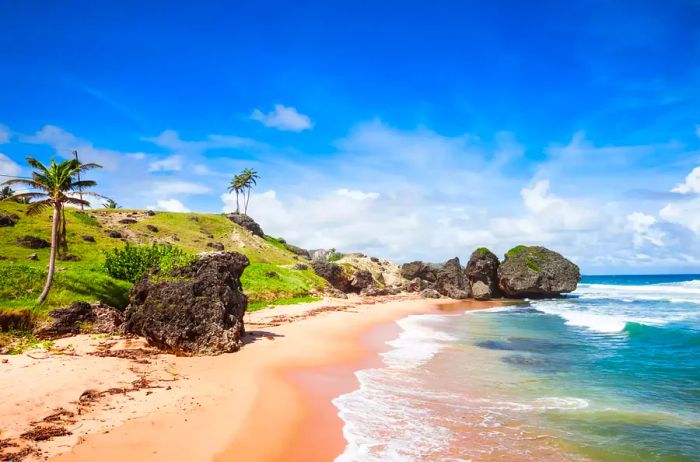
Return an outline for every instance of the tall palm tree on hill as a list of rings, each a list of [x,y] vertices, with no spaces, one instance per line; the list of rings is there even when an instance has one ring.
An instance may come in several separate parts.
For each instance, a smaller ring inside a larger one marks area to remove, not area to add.
[[[239,214],[240,212],[239,195],[243,192],[244,186],[244,179],[241,173],[238,175],[234,176],[229,185],[228,190],[230,193],[232,192],[236,194],[236,214]]]
[[[253,187],[257,185],[257,181],[260,177],[256,171],[252,169],[244,169],[241,173],[242,178],[243,182],[243,187],[245,191],[245,196],[244,213],[247,214],[247,210],[250,198],[251,190],[252,192]]]
[[[8,186],[4,186],[0,191],[0,200],[3,200],[8,198],[14,195],[15,191],[10,187]]]
[[[27,157],[27,163],[33,168],[32,179],[13,179],[3,182],[4,186],[19,185],[29,187],[35,191],[16,194],[6,199],[25,200],[34,200],[29,205],[26,214],[31,215],[37,214],[50,206],[53,210],[49,267],[47,279],[43,290],[36,302],[41,304],[46,298],[50,290],[55,270],[56,253],[59,241],[59,226],[62,220],[65,230],[65,220],[63,210],[66,205],[90,206],[90,202],[70,195],[79,190],[96,186],[96,182],[91,180],[76,180],[78,174],[84,171],[102,167],[94,163],[81,164],[76,158],[58,163],[52,158],[48,166],[31,157]],[[98,193],[83,190],[82,194],[101,197]]]

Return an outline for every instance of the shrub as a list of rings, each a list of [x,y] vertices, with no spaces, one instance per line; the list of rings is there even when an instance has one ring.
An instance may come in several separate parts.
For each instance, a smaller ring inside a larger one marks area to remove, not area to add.
[[[335,248],[331,249],[330,250],[327,259],[330,262],[334,262],[338,261],[344,257],[344,253],[337,252]]]
[[[155,244],[151,246],[136,246],[128,244],[120,249],[115,249],[110,252],[105,252],[105,258],[104,269],[111,277],[132,282],[136,282],[150,269],[158,267],[163,275],[168,275],[174,268],[185,266],[193,261],[195,257],[180,248],[173,246]]]

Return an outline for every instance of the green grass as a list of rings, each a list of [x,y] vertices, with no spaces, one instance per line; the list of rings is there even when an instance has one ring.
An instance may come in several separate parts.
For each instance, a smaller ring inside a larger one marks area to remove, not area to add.
[[[488,248],[484,247],[479,247],[473,252],[479,255],[482,255],[492,253]]]
[[[518,255],[523,252],[528,250],[528,246],[520,245],[519,245],[515,247],[506,252],[505,256],[508,258],[514,257]]]
[[[0,256],[6,259],[0,259],[0,310],[28,309],[36,313],[44,313],[52,309],[66,306],[75,301],[99,301],[115,307],[126,307],[131,283],[110,277],[103,269],[104,253],[126,246],[122,240],[106,237],[106,230],[113,229],[131,233],[130,242],[139,244],[170,243],[192,254],[213,250],[205,245],[209,242],[221,242],[227,251],[237,251],[247,256],[252,264],[243,274],[243,286],[252,303],[283,303],[290,300],[306,301],[311,288],[326,285],[325,281],[309,270],[300,271],[280,266],[296,264],[301,260],[286,248],[282,240],[268,237],[264,240],[256,237],[219,214],[158,212],[150,217],[139,214],[137,223],[126,225],[116,222],[131,212],[143,212],[120,209],[102,209],[83,212],[66,209],[68,253],[79,256],[80,261],[58,261],[54,282],[46,302],[40,306],[34,302],[44,286],[50,249],[27,249],[17,245],[16,239],[27,234],[50,241],[51,211],[47,210],[38,215],[30,217],[26,215],[27,205],[0,200],[0,213],[17,214],[20,218],[15,226],[0,228]],[[82,236],[93,236],[96,242],[83,241]],[[28,260],[30,254],[37,254],[38,261]],[[147,225],[157,226],[158,232],[148,230]],[[272,270],[280,277],[265,276]],[[171,239],[177,234],[178,242]]]
[[[275,300],[274,302],[259,302],[249,303],[248,307],[248,311],[256,311],[276,305],[289,305],[303,303],[313,302],[322,299],[319,297],[309,296],[303,296],[295,297],[284,299],[284,298]]]
[[[536,247],[520,245],[509,250],[506,254],[506,258],[515,258],[525,253],[525,265],[531,270],[537,272],[541,271],[541,267],[539,261],[544,256]]]
[[[53,347],[53,342],[51,341],[40,340],[36,338],[27,331],[11,331],[4,333],[0,333],[0,350],[12,355],[21,353],[26,350],[39,347],[47,350]]]
[[[310,269],[298,270],[265,263],[252,263],[244,272],[241,279],[244,291],[248,295],[251,305],[263,303],[268,305],[282,303],[287,300],[308,297],[310,289],[323,287],[328,284]]]

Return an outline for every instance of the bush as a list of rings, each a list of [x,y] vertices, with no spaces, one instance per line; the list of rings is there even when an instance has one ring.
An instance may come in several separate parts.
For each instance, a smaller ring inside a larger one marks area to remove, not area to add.
[[[155,244],[151,246],[134,246],[127,243],[125,247],[119,249],[115,249],[110,252],[105,252],[105,258],[104,269],[111,277],[132,282],[138,281],[150,269],[158,267],[163,274],[168,275],[174,268],[185,266],[192,262],[196,257],[175,246]]]

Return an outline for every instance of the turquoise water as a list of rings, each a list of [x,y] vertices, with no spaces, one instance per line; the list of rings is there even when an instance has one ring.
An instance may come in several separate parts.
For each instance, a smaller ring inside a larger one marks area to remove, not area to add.
[[[511,307],[453,315],[412,316],[399,323],[404,331],[384,358],[386,367],[358,372],[361,388],[334,401],[346,425],[347,451],[338,461],[594,460],[599,461],[700,461],[700,276],[673,276],[597,276],[584,278],[575,293],[563,299],[534,301]]]

